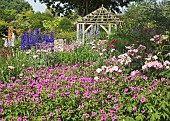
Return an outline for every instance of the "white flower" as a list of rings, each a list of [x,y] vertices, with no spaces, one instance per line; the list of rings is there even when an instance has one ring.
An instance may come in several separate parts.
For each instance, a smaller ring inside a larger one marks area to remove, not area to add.
[[[105,66],[100,67],[103,69],[101,70],[104,70],[108,67]]]
[[[36,49],[36,53],[38,53],[42,51],[38,49],[37,51]]]
[[[152,57],[154,60],[157,60],[158,58],[156,55]]]
[[[169,69],[170,67],[168,66],[166,66],[166,69]]]
[[[32,52],[28,51],[26,53],[27,55],[31,53]]]
[[[107,49],[102,49],[102,52],[105,52],[106,50]]]
[[[95,71],[98,73],[99,73],[103,70],[99,68]]]
[[[8,66],[9,69],[12,70],[16,67],[13,66]]]
[[[113,66],[111,69],[111,71],[118,71],[119,69],[119,67],[117,66]]]
[[[138,51],[138,49],[133,49],[133,52],[137,53]]]
[[[34,55],[33,58],[38,58],[38,55]]]
[[[99,77],[94,77],[94,80],[99,80]]]
[[[102,54],[104,53],[100,53],[100,56],[104,55]]]
[[[154,41],[156,39],[152,38],[151,37],[150,41]]]
[[[114,52],[115,50],[116,49],[111,49],[111,52]]]

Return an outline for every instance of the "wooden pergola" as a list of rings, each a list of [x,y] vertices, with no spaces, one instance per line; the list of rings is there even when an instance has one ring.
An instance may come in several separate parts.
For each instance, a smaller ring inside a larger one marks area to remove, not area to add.
[[[87,31],[93,27],[94,31],[96,31],[96,27],[98,26],[102,28],[103,28],[103,29],[108,35],[111,34],[111,31],[113,27],[116,29],[118,25],[119,25],[123,22],[119,19],[118,15],[117,15],[103,7],[103,4],[102,7],[101,7],[87,15],[83,17],[79,20],[78,20],[76,24],[77,24],[77,41],[84,44],[85,38],[85,34],[86,36]]]

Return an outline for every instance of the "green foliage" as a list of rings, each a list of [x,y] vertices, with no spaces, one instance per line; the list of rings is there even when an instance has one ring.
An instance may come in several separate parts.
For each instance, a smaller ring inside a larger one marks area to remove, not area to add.
[[[58,25],[58,29],[60,29],[62,31],[67,32],[71,30],[72,28],[72,24],[70,20],[67,18],[65,17],[61,19]]]
[[[46,4],[47,6],[52,8],[54,12],[58,13],[62,13],[64,15],[68,15],[73,12],[72,11],[73,9],[77,10],[79,15],[82,16],[84,16],[90,13],[103,5],[104,7],[109,8],[114,12],[116,10],[118,12],[120,12],[120,10],[118,6],[124,7],[122,6],[128,6],[128,3],[134,1],[138,1],[136,0],[126,0],[122,1],[116,0],[104,0],[103,2],[103,0],[96,2],[96,0],[84,0],[80,1],[74,0],[55,0],[52,2],[44,0],[38,0],[41,2]],[[62,6],[61,4],[62,2]]]
[[[4,37],[2,35],[6,33],[7,33],[8,25],[8,23],[4,22],[6,21],[0,20],[0,37]]]
[[[26,11],[31,9],[32,10],[33,10],[29,3],[23,0],[15,0],[9,1],[5,0],[1,0],[0,3],[1,7],[0,5],[0,13],[1,19],[9,22],[12,20],[15,20],[15,16],[19,13],[23,11]]]

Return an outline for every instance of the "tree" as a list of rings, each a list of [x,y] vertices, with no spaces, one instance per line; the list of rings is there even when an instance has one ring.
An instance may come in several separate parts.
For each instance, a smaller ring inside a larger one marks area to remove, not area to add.
[[[51,0],[53,1],[49,0],[39,0],[41,3],[45,3],[46,4],[48,8],[50,8],[54,11],[59,14],[62,13],[64,15],[66,15],[72,12],[73,9],[77,9],[79,14],[79,15],[84,16],[93,11],[102,6],[102,3],[104,7],[109,8],[110,8],[112,12],[121,12],[120,8],[118,7],[121,7],[126,6],[126,8],[131,1],[137,1],[135,0],[98,0],[96,3],[96,0]],[[36,2],[38,0],[33,0]]]
[[[23,11],[32,10],[33,10],[31,6],[28,2],[26,2],[23,0],[0,0],[0,19],[5,21],[9,22],[15,19],[15,16],[19,13]]]

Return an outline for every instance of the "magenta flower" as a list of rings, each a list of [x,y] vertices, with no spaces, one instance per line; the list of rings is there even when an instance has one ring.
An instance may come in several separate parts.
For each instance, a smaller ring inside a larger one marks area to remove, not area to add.
[[[0,108],[0,114],[2,114],[3,110],[4,109]]]
[[[70,115],[71,114],[75,112],[73,110],[69,110]]]
[[[86,118],[89,118],[90,116],[87,112],[86,114]]]
[[[146,111],[142,110],[141,109],[141,113],[144,113]]]
[[[18,121],[22,121],[22,118],[20,117],[16,120]]]
[[[112,121],[114,121],[118,119],[117,115],[115,115],[112,117]]]
[[[145,101],[145,97],[143,96],[141,96],[140,101],[142,103],[146,102]]]
[[[118,110],[119,106],[117,105],[115,105],[112,107],[116,110]]]
[[[51,94],[47,97],[52,98],[54,98],[55,95],[53,94]]]
[[[49,117],[53,117],[54,115],[55,114],[51,113],[50,112]]]
[[[60,118],[56,118],[56,121],[61,121],[61,119]]]
[[[104,110],[101,110],[98,112],[103,113],[104,113]]]
[[[108,117],[104,114],[100,114],[101,120],[106,120],[107,118]]]
[[[41,116],[41,120],[45,120],[46,119],[45,116]]]
[[[1,102],[0,100],[0,107],[3,103],[2,100]]]
[[[132,110],[135,111],[138,109],[135,107],[134,106]]]
[[[118,102],[118,99],[115,99],[114,101],[115,103]]]
[[[92,117],[94,117],[97,113],[96,112],[92,112]]]
[[[90,98],[90,95],[88,91],[87,91],[83,94],[84,98]]]
[[[112,96],[110,94],[106,97],[108,98],[111,98]]]

